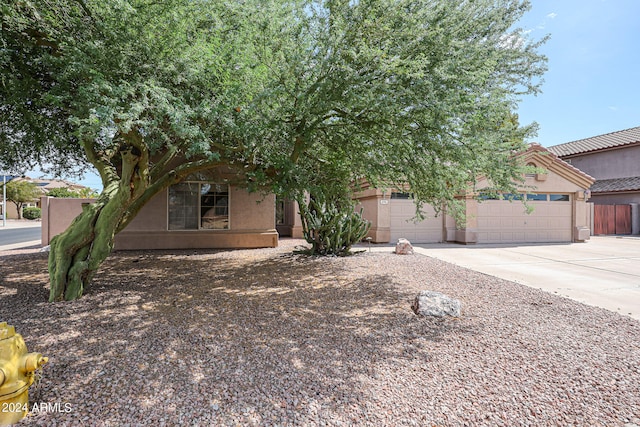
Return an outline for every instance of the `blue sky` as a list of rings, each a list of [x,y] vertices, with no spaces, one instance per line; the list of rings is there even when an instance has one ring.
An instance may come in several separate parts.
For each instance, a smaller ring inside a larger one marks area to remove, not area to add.
[[[545,76],[541,95],[522,99],[518,113],[522,124],[536,121],[540,127],[537,138],[531,139],[545,146],[550,146],[638,126],[640,122],[640,0],[532,0],[533,7],[520,22],[520,27],[529,32],[529,37],[538,40],[548,34],[552,37],[540,50],[548,57],[548,70]]]
[[[537,138],[531,139],[547,147],[584,138],[634,127],[640,126],[640,19],[640,0],[532,0],[533,7],[522,19],[519,26],[528,32],[530,38],[538,40],[549,34],[552,38],[540,49],[548,58],[549,69],[545,75],[541,95],[523,98],[518,112],[522,125],[536,121],[540,127]],[[101,181],[96,175],[87,173],[84,178],[75,181],[95,189],[101,189]]]

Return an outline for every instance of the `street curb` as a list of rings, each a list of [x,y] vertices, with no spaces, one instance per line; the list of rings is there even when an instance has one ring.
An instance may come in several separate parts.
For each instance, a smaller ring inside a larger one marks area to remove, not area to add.
[[[31,241],[13,244],[0,246],[0,252],[18,249],[24,249],[37,247],[37,249],[40,249],[41,245],[41,241],[39,240],[33,240],[35,241]]]

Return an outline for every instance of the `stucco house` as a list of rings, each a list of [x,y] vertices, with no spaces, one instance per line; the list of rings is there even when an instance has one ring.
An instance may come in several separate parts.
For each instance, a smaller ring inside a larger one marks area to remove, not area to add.
[[[487,182],[480,178],[476,184],[476,193],[470,192],[459,199],[464,203],[466,219],[464,224],[457,223],[453,217],[443,214],[436,216],[433,206],[425,205],[421,209],[427,215],[423,221],[415,222],[415,205],[409,194],[400,190],[373,188],[366,188],[357,195],[358,209],[362,208],[364,217],[373,223],[369,233],[373,242],[383,243],[394,242],[399,238],[406,238],[415,243],[457,242],[466,244],[485,243],[583,242],[590,238],[591,211],[587,201],[593,178],[559,158],[538,144],[531,144],[526,152],[521,155],[522,162],[547,170],[545,174],[526,175],[522,193],[515,195],[505,195],[504,199],[482,199],[482,188],[488,187]],[[278,229],[282,235],[301,237],[301,225],[295,214],[295,205],[283,203],[281,207],[283,222]],[[530,214],[520,201],[514,199],[525,198],[533,210]]]
[[[546,173],[528,175],[522,193],[515,195],[505,195],[504,199],[482,198],[482,189],[489,185],[482,179],[478,180],[474,191],[460,197],[466,213],[466,223],[458,223],[449,215],[436,216],[432,206],[422,206],[427,218],[419,222],[414,222],[415,206],[409,194],[400,190],[373,188],[365,188],[357,195],[358,209],[362,208],[364,217],[373,223],[368,235],[377,243],[395,242],[401,236],[415,243],[456,242],[467,244],[486,243],[578,242],[590,239],[590,211],[587,201],[589,188],[593,182],[593,178],[564,161],[537,144],[533,144],[520,156],[523,162],[544,169]],[[302,229],[297,207],[293,202],[277,200],[273,194],[250,193],[224,179],[207,180],[194,178],[170,187],[153,198],[139,213],[129,226],[116,236],[115,249],[245,248],[276,247],[280,236],[302,237]],[[81,211],[81,203],[92,203],[90,199],[57,199],[44,197],[42,201],[43,211],[42,243],[47,245],[52,237],[63,231]],[[505,200],[525,198],[534,211],[528,214],[524,205],[516,200]]]
[[[218,175],[214,178],[195,177],[170,187],[153,197],[140,211],[130,224],[115,237],[115,250],[154,249],[219,248],[252,248],[277,246],[278,236],[275,226],[275,198],[274,194],[251,193],[230,183],[229,179]],[[69,199],[42,197],[42,244],[47,245],[54,236],[64,231],[75,217],[82,212],[82,203],[92,203],[94,199]]]
[[[640,234],[640,212],[637,207],[640,202],[640,127],[628,129],[557,145],[547,148],[553,153],[566,162],[597,179],[591,187],[591,201],[597,206],[594,211],[596,234]],[[618,230],[614,228],[617,214]],[[604,217],[609,214],[614,216],[610,220]]]

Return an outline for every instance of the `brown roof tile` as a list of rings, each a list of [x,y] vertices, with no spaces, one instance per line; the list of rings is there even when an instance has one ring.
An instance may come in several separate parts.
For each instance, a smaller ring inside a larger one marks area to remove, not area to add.
[[[597,180],[591,187],[591,192],[594,193],[605,192],[628,191],[640,190],[640,176],[635,177],[629,177],[623,178],[607,179]]]
[[[619,131],[570,142],[548,147],[548,150],[560,157],[583,153],[627,145],[635,143],[640,143],[640,126],[628,129]]]

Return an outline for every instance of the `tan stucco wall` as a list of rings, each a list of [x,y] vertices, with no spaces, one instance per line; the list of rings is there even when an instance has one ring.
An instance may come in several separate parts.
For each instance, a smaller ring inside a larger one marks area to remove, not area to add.
[[[572,193],[578,191],[584,191],[586,188],[581,187],[552,172],[540,175],[539,178],[533,177],[526,177],[525,181],[521,188],[523,192],[528,191],[542,193]],[[488,186],[486,179],[479,179],[476,185],[477,190],[480,191]]]
[[[278,235],[275,229],[275,194],[250,193],[243,189],[231,186],[229,197],[229,230],[167,230],[168,191],[163,191],[151,200],[143,208],[129,226],[116,236],[115,248],[124,250],[139,249],[173,249],[196,248],[244,248],[273,247],[277,246]]]
[[[82,205],[85,203],[93,203],[96,199],[62,198],[44,197],[41,198],[42,218],[42,224],[41,228],[42,234],[42,246],[48,245],[53,237],[61,233],[67,229],[75,217],[77,217],[82,211]]]
[[[304,238],[302,223],[300,216],[300,209],[298,203],[294,201],[293,204],[293,212],[291,230],[291,234],[290,232],[292,238]]]
[[[12,202],[10,201],[6,201],[7,215],[6,219],[17,219],[18,217],[18,213],[16,205]],[[2,204],[0,201],[0,214],[2,210]]]
[[[196,248],[242,248],[275,247],[278,241],[278,235],[275,229],[275,196],[271,194],[249,193],[242,189],[231,187],[229,200],[230,230],[203,230],[171,231],[167,230],[167,190],[160,193],[146,204],[126,229],[117,235],[115,241],[115,249],[173,249]],[[44,197],[42,201],[43,211],[42,239],[43,245],[49,244],[52,237],[64,231],[82,210],[82,203],[92,203],[94,199],[65,199]]]
[[[275,221],[275,196],[271,194],[265,195],[261,193],[250,193],[243,189],[231,186],[229,197],[229,225],[231,230],[273,229]],[[168,205],[168,191],[163,191],[150,200],[122,233],[128,232],[153,231],[166,231],[168,219],[167,213]]]
[[[378,189],[367,189],[357,195],[356,213],[362,209],[362,214],[364,218],[372,223],[371,227],[366,237],[371,237],[373,243],[385,243],[390,241],[390,193],[382,191]]]

